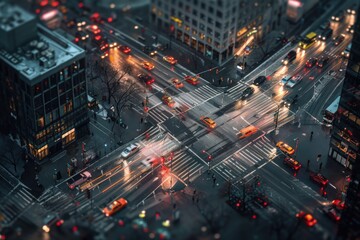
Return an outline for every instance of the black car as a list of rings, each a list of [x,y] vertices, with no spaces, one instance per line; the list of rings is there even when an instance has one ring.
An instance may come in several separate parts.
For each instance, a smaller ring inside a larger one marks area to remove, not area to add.
[[[138,79],[144,82],[145,84],[150,85],[155,82],[155,80],[151,75],[145,74],[139,74],[138,77]]]
[[[290,51],[287,55],[282,61],[283,64],[286,65],[290,63],[296,59],[296,51],[292,51],[294,50]]]
[[[326,28],[328,29],[324,29],[322,33],[318,35],[319,40],[325,41],[330,38],[331,38],[332,34],[333,34],[333,30],[330,28]]]
[[[253,84],[254,82],[254,85],[258,86],[262,84],[266,81],[266,77],[264,76],[259,76],[254,80]]]
[[[243,100],[249,97],[254,93],[255,89],[253,87],[249,87],[245,89],[242,94],[241,99],[243,99]]]
[[[310,58],[309,61],[308,59],[305,66],[308,68],[311,68],[316,65],[318,59],[316,58],[312,58],[314,57]]]
[[[333,39],[334,41],[335,46],[337,46],[344,41],[345,37],[342,33],[341,35],[338,36]]]
[[[296,93],[296,95],[292,97],[288,97],[284,99],[283,104],[285,107],[290,108],[294,106],[296,103],[297,105],[298,100],[298,96]]]
[[[144,53],[152,57],[156,55],[157,52],[155,48],[151,46],[148,46],[148,45],[144,47],[143,50]]]
[[[336,22],[340,22],[342,21],[344,17],[344,12],[342,11],[337,12],[335,15],[334,14],[331,18],[331,20]]]
[[[328,63],[329,59],[329,57],[321,56],[323,57],[320,57],[316,64],[317,67],[322,68]]]

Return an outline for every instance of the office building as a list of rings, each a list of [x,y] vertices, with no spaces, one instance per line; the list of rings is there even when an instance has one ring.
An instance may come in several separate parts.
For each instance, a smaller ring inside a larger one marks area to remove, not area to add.
[[[170,40],[174,38],[184,43],[193,49],[222,65],[234,56],[236,48],[246,43],[249,37],[256,38],[256,41],[261,41],[261,38],[280,22],[281,15],[285,10],[283,1],[265,0],[267,1],[223,0],[151,0],[150,9],[150,20],[153,24],[166,32],[169,36]]]
[[[360,135],[360,15],[358,15],[355,27],[350,54],[340,98],[339,108],[333,124],[333,132],[331,138],[329,157],[333,159],[346,167],[351,169],[352,172],[346,194],[345,205],[339,226],[339,239],[360,239],[360,153],[359,149]]]
[[[0,7],[0,98],[2,113],[2,129],[19,141],[20,145],[26,147],[30,155],[39,161],[45,160],[60,151],[88,131],[87,89],[85,75],[85,51],[66,39],[42,26],[37,24],[36,17],[17,6],[3,3]]]

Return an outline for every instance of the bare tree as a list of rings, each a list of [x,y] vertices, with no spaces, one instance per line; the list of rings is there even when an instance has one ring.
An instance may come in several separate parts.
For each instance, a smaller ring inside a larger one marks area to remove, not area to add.
[[[0,159],[4,161],[6,163],[12,166],[15,174],[17,176],[18,174],[17,169],[17,165],[19,162],[20,157],[18,155],[16,151],[17,151],[17,148],[15,148],[8,142],[2,144],[0,155]]]
[[[132,73],[132,66],[128,64],[124,64],[122,68],[123,69],[117,69],[111,66],[106,62],[102,61],[103,62],[98,63],[97,71],[99,72],[99,76],[101,80],[101,81],[105,87],[105,91],[107,92],[107,100],[108,104],[110,104],[112,99],[116,98],[116,96],[121,90],[122,85],[123,81],[122,81],[125,77],[127,75],[131,75]]]
[[[197,206],[200,212],[208,226],[210,230],[213,234],[218,233],[227,223],[228,219],[228,215],[225,210],[223,206],[224,205],[218,204],[220,205],[212,205],[211,203],[207,202],[202,202],[202,205],[198,204]]]

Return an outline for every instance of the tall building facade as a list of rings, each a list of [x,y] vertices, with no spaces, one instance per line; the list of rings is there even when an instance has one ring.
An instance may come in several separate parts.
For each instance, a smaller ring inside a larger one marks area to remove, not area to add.
[[[342,213],[341,220],[339,227],[339,239],[350,240],[360,239],[360,149],[360,74],[360,15],[358,14],[353,37],[352,46],[344,80],[339,106],[336,118],[333,123],[334,127],[330,145],[329,156],[345,166],[352,169],[351,179],[347,188],[347,192],[345,202],[345,208]]]
[[[2,127],[21,143],[36,160],[41,161],[60,151],[88,131],[87,92],[85,73],[85,54],[84,50],[57,34],[36,23],[36,18],[32,15],[19,7],[8,4],[2,4],[0,12],[0,91],[2,114]]]
[[[151,0],[150,9],[151,14],[150,18],[151,22],[169,34],[170,38],[174,38],[186,44],[193,49],[215,61],[220,65],[231,59],[234,55],[235,48],[245,42],[247,38],[254,34],[258,39],[262,37],[265,31],[269,31],[273,24],[270,20],[276,21],[276,20],[286,8],[281,6],[282,1],[278,0],[252,1],[238,0]],[[280,8],[276,13],[272,10]]]

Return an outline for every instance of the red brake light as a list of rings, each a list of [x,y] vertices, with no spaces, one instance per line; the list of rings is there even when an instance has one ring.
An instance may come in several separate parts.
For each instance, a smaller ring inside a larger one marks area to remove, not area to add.
[[[72,232],[75,232],[73,233],[78,232],[78,227],[76,225],[72,227]]]
[[[48,5],[48,0],[44,0],[39,3],[39,5],[42,7],[46,7],[44,6]]]
[[[95,38],[96,41],[98,41],[102,38],[101,35],[96,35]]]
[[[83,2],[79,2],[78,5],[79,8],[83,8],[84,7],[84,3]]]
[[[58,7],[60,3],[57,1],[53,1],[51,4],[52,7]]]
[[[255,215],[254,213],[252,216],[252,219],[256,219],[257,217],[256,213]]]
[[[56,223],[56,226],[59,227],[64,223],[64,220],[60,219],[62,220],[58,220]]]
[[[40,14],[41,10],[40,9],[36,9],[35,12],[36,14]]]
[[[112,17],[108,17],[107,21],[110,23],[113,22],[113,18]]]
[[[74,40],[76,43],[79,42],[79,38],[75,38],[75,40]]]

